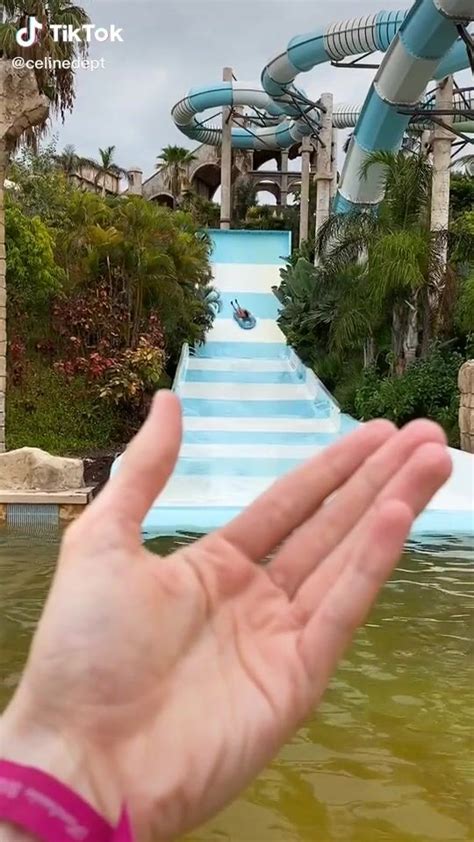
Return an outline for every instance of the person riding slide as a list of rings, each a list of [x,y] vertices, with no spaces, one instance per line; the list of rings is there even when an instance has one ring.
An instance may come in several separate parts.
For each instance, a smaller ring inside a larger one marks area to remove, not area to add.
[[[237,317],[245,321],[249,321],[252,317],[251,312],[246,309],[242,308],[237,300],[231,302],[231,304]]]

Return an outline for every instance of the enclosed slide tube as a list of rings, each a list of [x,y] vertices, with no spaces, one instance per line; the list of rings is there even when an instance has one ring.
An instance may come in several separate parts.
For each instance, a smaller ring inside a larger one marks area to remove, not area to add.
[[[386,53],[362,109],[355,106],[341,105],[335,107],[334,124],[336,128],[356,127],[347,157],[335,205],[336,212],[347,212],[358,206],[376,204],[383,198],[383,183],[376,167],[366,179],[361,176],[362,164],[374,150],[397,150],[411,119],[399,111],[419,103],[430,80],[439,80],[468,66],[467,48],[459,36],[457,25],[469,23],[474,17],[474,0],[417,0],[410,10],[384,12],[330,25],[325,31],[299,36],[291,40],[287,50],[269,63],[262,73],[262,87],[255,83],[225,82],[193,90],[173,108],[173,118],[178,128],[190,138],[205,144],[218,145],[221,141],[221,128],[201,122],[196,115],[211,108],[250,106],[263,112],[263,126],[251,125],[234,128],[232,134],[233,147],[241,149],[286,149],[315,132],[320,121],[320,111],[294,83],[297,75],[327,61],[339,61],[346,57],[379,51]],[[462,109],[468,111],[472,104],[459,98],[456,104],[462,120]]]

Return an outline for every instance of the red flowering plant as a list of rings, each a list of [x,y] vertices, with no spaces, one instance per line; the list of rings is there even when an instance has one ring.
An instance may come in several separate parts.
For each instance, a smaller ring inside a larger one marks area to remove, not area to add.
[[[111,403],[126,416],[133,415],[143,417],[164,372],[166,361],[164,332],[158,315],[153,312],[142,320],[136,345],[131,344],[131,320],[125,297],[112,296],[105,283],[95,288],[56,302],[53,308],[52,322],[61,350],[61,356],[53,365],[55,371],[69,381],[79,376],[96,385],[100,398]]]
[[[8,350],[9,364],[8,369],[12,384],[18,386],[22,384],[26,371],[27,366],[26,353],[26,347],[23,341],[17,337],[13,337],[8,344]]]

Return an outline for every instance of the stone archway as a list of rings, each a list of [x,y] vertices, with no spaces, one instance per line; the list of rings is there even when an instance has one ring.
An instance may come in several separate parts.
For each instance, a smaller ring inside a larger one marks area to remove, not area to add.
[[[293,177],[290,177],[289,181],[288,196],[288,205],[292,206],[297,199],[298,201],[301,194],[301,190],[302,184],[301,180],[301,176],[299,173]]]
[[[161,192],[151,197],[151,201],[157,204],[174,210],[175,206],[175,202],[174,198],[171,193],[167,192]]]
[[[216,163],[211,162],[201,164],[193,171],[190,180],[190,188],[197,194],[208,200],[212,201],[216,192],[221,184],[221,173],[220,166]]]
[[[256,192],[257,190],[257,195],[262,192],[271,194],[275,199],[278,206],[281,202],[281,187],[279,183],[275,181],[271,180],[263,180],[258,182],[255,186]]]
[[[293,160],[299,157],[301,144],[295,143],[292,147],[283,150],[265,149],[255,150],[253,153],[253,171],[256,172],[256,171],[268,169],[267,165],[273,161],[276,163],[277,171],[281,171],[282,165],[282,153],[288,153],[288,159]]]
[[[275,162],[277,171],[280,169],[281,163],[281,154],[278,150],[266,149],[255,150],[253,154],[253,171],[263,170],[268,169],[268,164],[273,161]]]

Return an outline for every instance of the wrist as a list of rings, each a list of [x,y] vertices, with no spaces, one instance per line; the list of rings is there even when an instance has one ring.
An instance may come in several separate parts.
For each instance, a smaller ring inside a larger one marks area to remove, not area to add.
[[[12,825],[6,825],[0,819],[0,836],[1,842],[38,842],[38,838],[31,835],[19,828],[15,827]]]
[[[118,823],[123,799],[111,775],[105,760],[96,750],[82,743],[73,735],[60,730],[45,722],[38,716],[32,716],[15,700],[0,719],[0,759],[35,768],[52,776],[78,794],[103,818],[114,826]],[[12,836],[12,842],[18,838],[27,840],[31,838],[25,835],[18,837]],[[4,832],[0,818],[0,827]],[[4,837],[0,834],[2,842]]]

